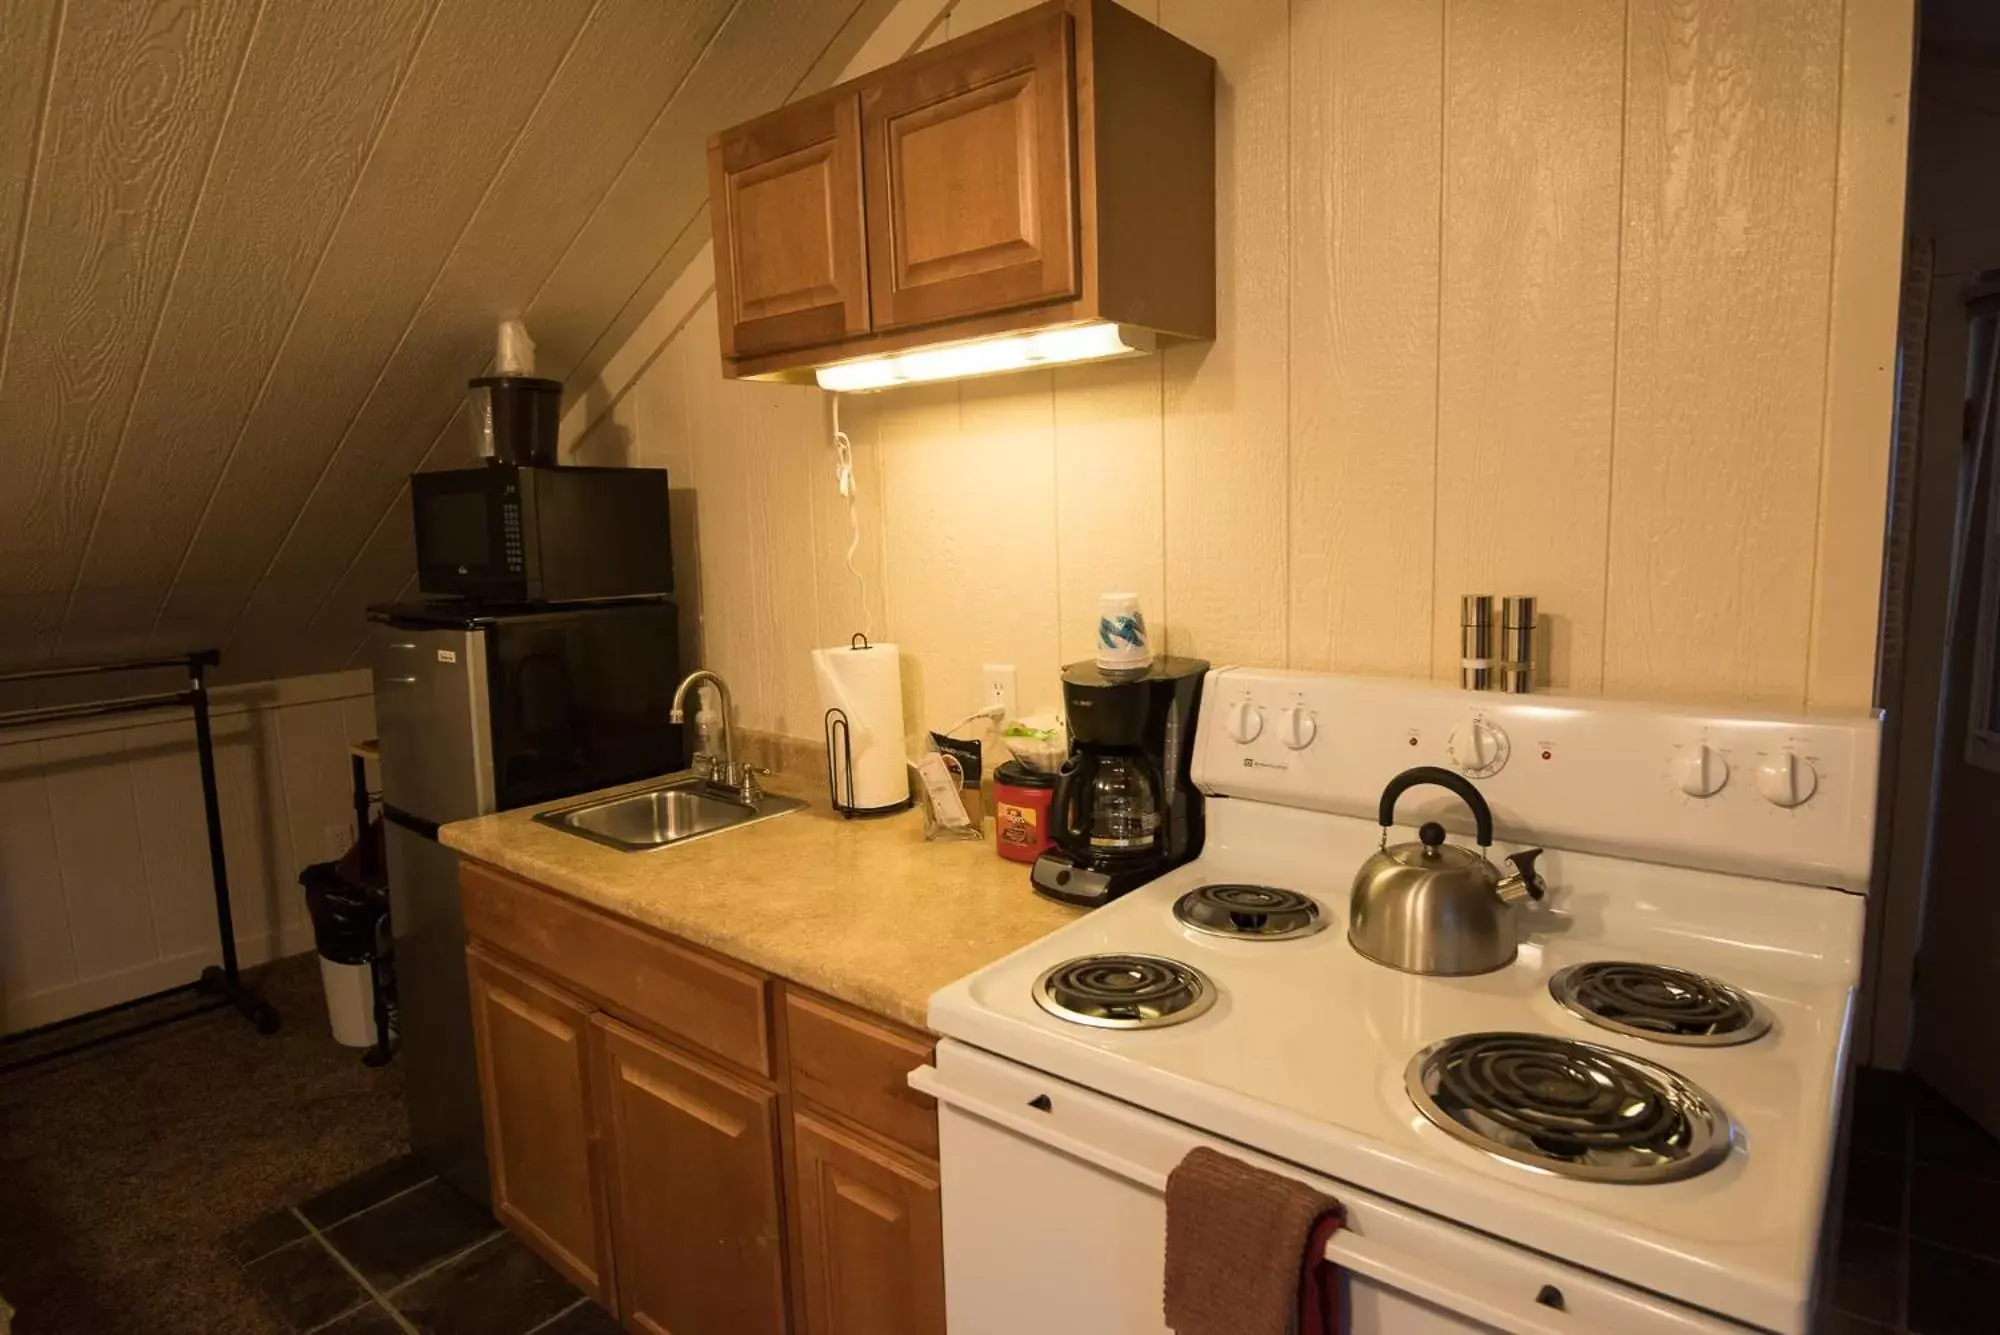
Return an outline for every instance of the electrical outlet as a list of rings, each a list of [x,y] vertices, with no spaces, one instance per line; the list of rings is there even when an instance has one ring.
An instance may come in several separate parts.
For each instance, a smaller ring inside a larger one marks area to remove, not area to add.
[[[343,857],[354,843],[352,821],[346,823],[325,825],[323,832],[328,859],[336,861]]]
[[[1015,666],[1010,664],[982,663],[983,694],[980,707],[984,709],[1001,708],[1003,719],[1016,717],[1017,674]]]

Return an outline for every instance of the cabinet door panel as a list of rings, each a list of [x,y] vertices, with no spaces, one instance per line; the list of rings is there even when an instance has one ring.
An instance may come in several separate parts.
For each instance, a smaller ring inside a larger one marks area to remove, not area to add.
[[[600,1014],[593,1019],[599,1053],[601,1134],[606,1144],[615,1241],[624,1281],[620,1286],[621,1310],[629,1328],[671,1335],[781,1335],[785,1327],[783,1273],[777,1175],[776,1095],[677,1053]]]
[[[992,38],[885,72],[862,96],[869,264],[874,327],[883,330],[1071,297],[1078,293],[1071,19],[1052,10],[1029,21],[1000,25]]]
[[[612,1297],[609,1232],[589,1105],[587,1042],[589,1007],[473,946],[467,952],[475,1040],[486,1129],[493,1204],[497,1216],[584,1291],[608,1306]]]
[[[861,202],[860,122],[857,98],[852,94],[789,108],[721,135],[709,151],[720,338],[725,356],[740,357],[830,342],[869,328]]]
[[[945,1323],[940,1204],[936,1177],[803,1112],[794,1120],[800,1244],[804,1261],[806,1335],[943,1335]]]

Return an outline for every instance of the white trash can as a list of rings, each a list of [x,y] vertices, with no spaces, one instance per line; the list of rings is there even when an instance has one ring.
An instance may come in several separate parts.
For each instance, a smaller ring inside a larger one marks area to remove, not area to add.
[[[374,959],[385,950],[387,905],[379,890],[345,881],[334,863],[319,863],[305,868],[300,877],[312,921],[331,1031],[337,1042],[350,1047],[369,1048],[376,1045]]]
[[[329,1021],[333,1036],[337,1042],[348,1047],[365,1048],[373,1046],[377,1039],[371,964],[340,964],[322,955],[319,959]]]

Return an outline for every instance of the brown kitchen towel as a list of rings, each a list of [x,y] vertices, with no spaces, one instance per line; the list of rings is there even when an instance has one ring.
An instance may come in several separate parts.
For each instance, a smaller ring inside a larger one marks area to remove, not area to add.
[[[1163,1306],[1166,1324],[1180,1335],[1286,1335],[1298,1316],[1308,1331],[1319,1325],[1336,1290],[1336,1277],[1322,1273],[1320,1254],[1342,1215],[1340,1203],[1305,1184],[1262,1170],[1205,1147],[1190,1152],[1169,1175],[1166,1192],[1167,1219]],[[1337,1329],[1337,1311],[1327,1332]]]

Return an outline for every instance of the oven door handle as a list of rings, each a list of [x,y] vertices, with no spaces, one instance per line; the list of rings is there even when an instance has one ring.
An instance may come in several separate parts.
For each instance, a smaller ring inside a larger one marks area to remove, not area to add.
[[[1558,1308],[1470,1289],[1463,1275],[1440,1278],[1425,1272],[1416,1261],[1344,1229],[1328,1243],[1324,1258],[1341,1268],[1512,1335],[1577,1335],[1580,1327]],[[1040,1113],[1026,1113],[998,1106],[949,1086],[934,1067],[926,1065],[908,1073],[909,1086],[939,1101],[1162,1195],[1166,1191],[1167,1175],[1037,1122]]]
[[[1164,1193],[1166,1185],[1165,1175],[1036,1122],[1021,1113],[998,1107],[947,1085],[935,1067],[927,1065],[911,1071],[907,1078],[911,1087],[937,1100],[1116,1175],[1158,1193]]]

